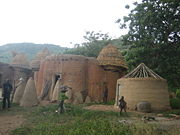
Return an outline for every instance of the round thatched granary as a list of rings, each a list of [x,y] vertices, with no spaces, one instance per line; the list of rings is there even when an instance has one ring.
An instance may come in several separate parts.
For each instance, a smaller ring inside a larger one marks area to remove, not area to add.
[[[125,100],[127,103],[127,108],[131,110],[136,110],[137,108],[137,104],[144,101],[148,102],[152,105],[151,106],[152,111],[167,110],[171,109],[170,108],[169,98],[168,91],[167,81],[155,73],[150,69],[147,67],[142,63],[135,69],[124,77],[118,80],[117,82],[116,95],[116,99],[115,106],[118,106],[118,100],[122,97],[120,96],[124,96]]]
[[[101,51],[97,58],[97,59],[99,63],[99,65],[101,65],[105,70],[118,71],[120,70],[123,71],[121,70],[126,71],[127,69],[127,68],[126,64],[122,55],[116,46],[110,44],[106,46],[101,50]]]

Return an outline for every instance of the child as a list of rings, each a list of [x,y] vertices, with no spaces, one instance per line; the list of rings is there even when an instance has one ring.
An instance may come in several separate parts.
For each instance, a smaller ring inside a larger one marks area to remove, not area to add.
[[[120,115],[123,109],[124,110],[126,114],[126,112],[127,104],[124,99],[124,97],[123,95],[119,101]]]

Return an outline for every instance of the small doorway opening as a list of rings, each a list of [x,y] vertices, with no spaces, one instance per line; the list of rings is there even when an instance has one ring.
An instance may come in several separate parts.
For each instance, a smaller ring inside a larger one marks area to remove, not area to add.
[[[56,83],[59,79],[62,79],[62,75],[60,74],[56,74],[55,77],[55,85]]]

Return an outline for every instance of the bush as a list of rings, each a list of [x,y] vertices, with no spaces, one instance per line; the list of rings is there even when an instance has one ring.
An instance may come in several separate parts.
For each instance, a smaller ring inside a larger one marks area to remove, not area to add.
[[[178,98],[174,98],[170,99],[170,104],[172,108],[173,109],[180,109],[180,99]]]
[[[176,92],[176,97],[180,99],[180,89],[177,89]]]

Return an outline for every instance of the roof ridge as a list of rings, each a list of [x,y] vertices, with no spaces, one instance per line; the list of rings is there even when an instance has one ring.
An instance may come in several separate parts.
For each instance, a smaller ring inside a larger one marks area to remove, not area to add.
[[[126,75],[125,74],[124,78],[145,78],[150,77],[158,79],[164,79],[162,77],[157,74],[149,68],[143,63],[139,64],[136,68]]]

